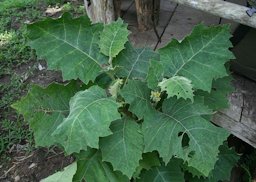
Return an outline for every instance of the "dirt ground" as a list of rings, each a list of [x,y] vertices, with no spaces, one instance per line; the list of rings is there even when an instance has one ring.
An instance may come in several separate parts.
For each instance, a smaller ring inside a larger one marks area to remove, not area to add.
[[[1,164],[0,167],[0,181],[6,182],[10,182],[14,181],[16,182],[20,181],[25,182],[37,182],[53,173],[62,169],[74,161],[72,157],[65,157],[63,153],[59,150],[54,150],[50,151],[47,149],[42,148],[34,151],[29,154],[17,153],[13,153],[10,157],[13,159],[7,164]]]

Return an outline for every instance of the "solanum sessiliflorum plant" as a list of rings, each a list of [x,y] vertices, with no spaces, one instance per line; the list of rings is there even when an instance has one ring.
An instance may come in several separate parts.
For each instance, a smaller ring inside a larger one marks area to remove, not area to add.
[[[207,27],[201,24],[195,27],[191,34],[181,41],[173,40],[164,47],[155,51],[148,48],[135,48],[128,40],[129,31],[121,19],[108,25],[98,24],[92,24],[87,17],[72,18],[70,14],[64,14],[60,19],[49,19],[29,25],[29,45],[34,49],[39,57],[47,61],[49,70],[61,70],[65,84],[53,83],[45,88],[35,85],[31,89],[27,96],[23,98],[12,106],[29,122],[31,129],[34,133],[36,146],[48,147],[54,145],[61,146],[67,155],[74,155],[77,160],[62,172],[47,178],[57,180],[94,182],[157,181],[185,181],[185,173],[191,174],[199,180],[210,181],[219,180],[228,178],[230,170],[237,159],[234,152],[222,143],[227,139],[229,133],[211,123],[211,116],[218,110],[227,106],[227,95],[232,89],[230,85],[230,77],[226,69],[225,65],[233,56],[229,49],[231,48],[229,26],[221,26]],[[223,160],[224,156],[229,156],[231,160]],[[220,172],[220,166],[222,171],[228,171],[226,175]],[[225,165],[220,164],[224,161]]]

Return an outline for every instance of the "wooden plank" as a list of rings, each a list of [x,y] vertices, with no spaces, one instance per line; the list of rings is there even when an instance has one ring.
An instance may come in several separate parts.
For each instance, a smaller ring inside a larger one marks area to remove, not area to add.
[[[255,148],[256,148],[256,130],[252,128],[246,124],[242,123],[243,122],[238,122],[226,115],[226,113],[218,112],[219,113],[215,114],[212,121],[217,125],[222,127],[226,129],[234,135]]]
[[[212,121],[216,124],[222,127],[227,129],[229,131],[234,135],[252,146],[256,148],[256,91],[256,83],[238,75],[234,75],[235,80],[234,81],[235,92],[232,93],[229,98],[230,104],[229,108],[219,112],[214,116]]]
[[[247,7],[232,3],[221,0],[171,0],[174,2],[188,6],[205,12],[224,18],[246,25],[251,27],[256,28],[256,15],[249,17],[246,12],[249,8]]]

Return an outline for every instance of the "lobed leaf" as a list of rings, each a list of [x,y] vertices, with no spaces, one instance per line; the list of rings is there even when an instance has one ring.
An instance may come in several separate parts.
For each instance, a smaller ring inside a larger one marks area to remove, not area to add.
[[[203,98],[197,97],[193,103],[183,100],[171,98],[163,102],[163,113],[159,112],[154,112],[148,113],[148,116],[144,120],[142,127],[142,131],[144,136],[145,148],[144,152],[149,152],[157,150],[165,163],[168,163],[172,156],[176,156],[182,159],[186,162],[188,162],[188,166],[194,167],[204,175],[207,176],[214,167],[215,162],[217,161],[218,149],[219,145],[221,145],[228,135],[224,130],[215,126],[203,117],[206,115],[210,115],[213,113],[204,105]]]
[[[76,155],[77,161],[77,171],[73,179],[73,182],[80,182],[84,181],[93,182],[129,182],[129,179],[125,176],[123,176],[120,172],[114,171],[113,170],[110,164],[107,163],[102,161],[101,152],[97,150],[93,149],[88,149],[87,151],[83,151]]]
[[[119,18],[117,21],[110,23],[112,24],[105,25],[103,30],[100,35],[100,38],[99,45],[101,53],[112,58],[116,57],[119,53],[120,51],[124,49],[124,46],[128,39],[129,32],[127,28],[128,24],[124,24],[123,20]]]
[[[186,99],[190,99],[192,101],[194,100],[193,97],[194,96],[193,91],[193,87],[190,80],[184,77],[179,76],[175,76],[168,79],[162,79],[164,80],[157,85],[161,88],[162,93],[164,91],[166,91],[168,95],[167,99],[168,98],[173,97],[173,96],[177,96],[177,99],[182,98],[186,100]]]
[[[43,21],[32,24],[27,26],[29,33],[29,46],[36,50],[37,55],[41,58],[47,60],[48,69],[53,70],[62,70],[63,80],[79,79],[86,83],[90,81],[94,81],[97,76],[99,75],[102,70],[102,65],[107,63],[107,58],[99,52],[98,41],[99,43],[99,35],[103,28],[103,24],[96,24],[92,25],[87,16],[85,16],[73,19],[70,14],[65,14],[60,18],[55,20],[53,19],[47,19]]]
[[[228,50],[232,45],[229,39],[231,36],[228,26],[218,26],[209,28],[201,24],[195,27],[191,34],[185,38],[182,42],[175,40],[171,41],[168,45],[158,50],[160,56],[160,60],[163,65],[164,69],[164,76],[167,77],[182,76],[190,79],[195,89],[203,90],[209,92],[211,91],[212,83],[213,79],[221,78],[228,75],[225,68],[224,64],[231,59],[234,58],[232,53]]]
[[[102,152],[102,156],[103,160],[111,163],[114,169],[120,171],[125,175],[131,178],[136,169],[139,165],[139,162],[142,157],[143,149],[143,135],[142,137],[140,126],[132,119],[126,118],[122,118],[124,119],[118,120],[113,122],[110,128],[113,134],[107,137],[102,138],[100,142],[100,148]]]
[[[193,176],[194,177],[190,177],[191,181],[196,182],[210,182],[225,181],[229,181],[231,176],[231,172],[233,168],[237,163],[240,157],[235,151],[234,149],[228,147],[227,144],[224,144],[219,147],[218,161],[215,164],[214,168],[210,173],[208,177],[201,177],[196,173],[193,172],[196,171],[192,168],[185,168],[185,170],[188,170]]]
[[[105,90],[97,86],[93,86],[86,90],[78,92],[75,96],[71,98],[70,103],[70,112],[68,116],[64,120],[56,129],[53,134],[60,139],[59,143],[65,148],[66,153],[70,154],[74,152],[78,152],[81,150],[86,150],[88,146],[94,148],[98,148],[99,137],[104,137],[112,134],[109,128],[112,121],[116,120],[121,118],[118,110],[119,104],[112,98],[107,97]]]
[[[75,95],[76,92],[82,89],[82,87],[74,81],[73,81],[66,85],[63,85],[54,83],[45,88],[39,86],[33,85],[27,96],[22,98],[21,100],[11,106],[14,108],[21,114],[23,115],[25,119],[29,122],[30,129],[32,129],[34,135],[35,141],[36,146],[48,147],[59,142],[57,137],[51,135],[56,129],[63,121],[63,120],[69,113],[69,108],[68,104],[71,97]]]

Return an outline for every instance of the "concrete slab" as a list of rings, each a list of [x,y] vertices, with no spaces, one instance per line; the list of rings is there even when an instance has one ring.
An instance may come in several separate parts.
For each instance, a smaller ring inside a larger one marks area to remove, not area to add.
[[[179,5],[173,17],[169,23],[169,24],[162,38],[162,40],[161,44],[159,44],[158,48],[162,47],[173,38],[180,40],[181,40],[187,35],[191,32],[194,26],[200,23],[203,23],[207,25],[213,25],[219,22],[219,18],[216,17],[191,8],[185,6]]]
[[[130,39],[133,44],[137,47],[141,47],[146,45],[148,47],[154,48],[158,41],[157,35],[156,34],[154,30],[150,30],[145,32],[140,32],[137,27],[137,23],[136,10],[135,3],[133,3],[129,8],[129,9],[123,16],[124,21],[129,24],[129,28],[131,31]],[[164,29],[168,24],[169,18],[176,4],[169,1],[161,0],[161,9],[159,17],[159,22],[157,26],[156,27],[158,34],[161,35]],[[125,3],[128,0],[124,0]]]

